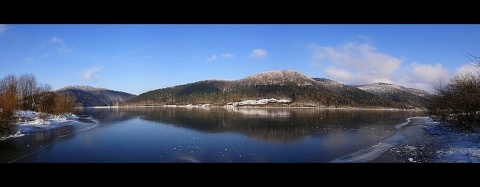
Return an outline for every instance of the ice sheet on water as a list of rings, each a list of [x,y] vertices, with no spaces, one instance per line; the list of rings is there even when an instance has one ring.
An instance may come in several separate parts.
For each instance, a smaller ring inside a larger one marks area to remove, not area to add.
[[[406,122],[399,124],[395,125],[397,132],[389,137],[385,138],[376,144],[356,152],[347,155],[330,161],[332,163],[362,163],[371,161],[376,159],[389,150],[394,147],[405,141],[408,137],[406,134],[399,131],[401,128],[411,123],[412,123],[412,119],[424,121],[424,123],[428,122],[428,118],[422,117],[409,117]]]
[[[366,162],[371,161],[379,157],[391,148],[397,145],[403,141],[407,139],[407,137],[404,133],[398,132],[397,133],[380,141],[379,143],[367,148],[350,154],[330,161],[332,163],[362,163]]]
[[[430,162],[449,163],[480,163],[480,133],[473,131],[468,132],[460,129],[456,129],[452,126],[444,125],[437,123],[434,125],[430,126],[425,130],[428,132],[435,135],[437,137],[437,143],[439,148],[435,154],[435,158]]]
[[[395,134],[382,140],[377,144],[367,148],[333,160],[330,162],[367,162],[377,158],[386,151],[390,150],[395,156],[408,162],[452,163],[480,163],[480,132],[466,132],[465,130],[455,129],[451,126],[434,121],[431,117],[412,117],[407,121],[409,122],[396,125],[396,130],[408,124],[413,125],[421,125],[420,130],[424,130],[435,139],[431,145],[420,144],[396,146],[409,137],[399,131]]]
[[[51,129],[67,125],[71,125],[75,124],[79,125],[88,123],[92,123],[97,124],[98,122],[97,120],[92,118],[91,116],[86,120],[82,118],[83,120],[78,116],[70,113],[58,115],[52,115],[38,112],[30,111],[23,111],[17,110],[19,111],[15,111],[15,116],[19,118],[19,122],[16,124],[17,130],[15,134],[0,137],[0,140],[5,140],[9,138],[14,138],[23,136],[27,134],[36,132],[38,131]]]
[[[5,140],[9,138],[13,138],[20,137],[24,136],[26,134],[24,134],[19,131],[18,130],[15,134],[3,137],[0,137],[0,140]]]

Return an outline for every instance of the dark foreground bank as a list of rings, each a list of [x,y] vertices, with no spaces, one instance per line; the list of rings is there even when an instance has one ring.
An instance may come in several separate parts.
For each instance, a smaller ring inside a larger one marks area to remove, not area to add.
[[[480,163],[480,133],[475,131],[468,131],[434,121],[430,118],[426,117],[419,117],[417,118],[411,118],[408,124],[399,129],[399,133],[403,133],[407,137],[406,140],[388,150],[379,157],[369,162],[370,163]]]

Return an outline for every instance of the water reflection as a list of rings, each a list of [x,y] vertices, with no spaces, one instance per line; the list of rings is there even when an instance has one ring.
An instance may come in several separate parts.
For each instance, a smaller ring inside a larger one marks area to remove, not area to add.
[[[8,162],[13,160],[21,162],[187,162],[326,162],[370,146],[397,132],[395,125],[405,122],[408,117],[424,115],[422,111],[358,110],[306,108],[253,108],[240,107],[236,108],[198,107],[140,107],[136,108],[84,108],[75,112],[80,115],[90,115],[100,122],[90,130],[82,133],[82,129],[91,128],[91,124],[80,123],[49,129],[31,129],[25,137],[11,138],[0,142],[0,162]]]
[[[109,124],[115,122],[122,121],[138,117],[144,120],[186,128],[204,133],[236,133],[244,135],[257,140],[283,144],[295,142],[309,136],[325,136],[325,134],[333,134],[346,131],[358,131],[355,133],[368,133],[374,136],[383,136],[394,133],[394,129],[392,125],[405,122],[407,118],[413,116],[422,115],[425,113],[420,111],[365,110],[353,109],[288,108],[244,108],[240,107],[228,108],[223,108],[209,107],[205,108],[197,107],[190,108],[184,107],[137,107],[139,108],[84,109],[83,114],[91,115],[102,123]],[[337,144],[348,139],[348,137],[338,137],[331,141]]]
[[[246,108],[232,107],[230,108],[226,108],[230,111],[242,114],[248,117],[265,117],[269,118],[276,117],[289,117],[292,115],[291,110],[285,110],[287,109],[279,110],[281,109],[274,110],[270,110],[263,108]]]
[[[87,129],[91,128],[97,124],[91,123],[65,122],[63,123],[56,123],[48,125],[43,126],[23,125],[18,125],[13,127],[10,133],[15,131],[20,132],[23,136],[15,138],[8,138],[4,140],[0,141],[0,150],[1,154],[0,158],[0,162],[10,162],[22,157],[27,156],[41,150],[46,149],[50,149],[50,145],[54,144],[57,140],[67,141],[75,138],[76,133],[78,133]]]

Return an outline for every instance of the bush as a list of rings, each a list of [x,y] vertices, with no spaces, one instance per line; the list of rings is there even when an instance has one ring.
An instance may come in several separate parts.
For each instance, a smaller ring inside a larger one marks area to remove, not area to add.
[[[469,129],[480,126],[480,114],[479,116],[480,108],[480,77],[478,74],[464,73],[455,76],[444,86],[441,85],[435,88],[436,94],[432,97],[432,101],[428,108],[430,114],[444,122],[446,122],[461,126]]]
[[[30,110],[52,114],[60,114],[72,111],[74,106],[74,99],[68,96],[60,95],[51,91],[51,86],[47,84],[43,84],[37,83],[35,76],[31,74],[24,74],[18,77],[12,74],[10,74],[1,79],[0,80],[0,125],[2,128],[14,125],[14,110]],[[0,131],[2,131],[1,127]]]
[[[10,121],[13,115],[15,110],[19,107],[19,103],[20,101],[17,92],[17,84],[16,77],[13,75],[9,75],[4,78],[5,79],[0,80],[0,121]]]

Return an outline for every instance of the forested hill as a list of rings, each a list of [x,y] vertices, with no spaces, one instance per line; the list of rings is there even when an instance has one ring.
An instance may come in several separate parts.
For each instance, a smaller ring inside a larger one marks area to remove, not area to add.
[[[403,103],[414,106],[423,106],[427,105],[430,101],[431,93],[427,92],[423,90],[411,88],[407,88],[399,85],[390,84],[386,83],[371,83],[373,84],[358,85],[356,87],[362,90],[384,97],[393,101]]]
[[[343,84],[336,81],[320,78],[311,78],[293,70],[277,70],[258,73],[238,80],[205,80],[192,83],[149,91],[129,99],[122,103],[122,105],[132,106],[159,105],[197,105],[202,104],[223,105],[250,100],[275,99],[279,100],[284,99],[290,101],[286,103],[266,103],[270,105],[297,106],[338,107],[364,107],[369,108],[373,107],[414,108],[424,108],[424,103],[417,103],[407,102],[380,94],[374,93],[357,86]],[[417,95],[418,97],[428,101],[429,95]],[[398,94],[406,94],[399,91]]]
[[[77,106],[83,107],[100,106],[117,106],[121,103],[135,96],[135,95],[129,93],[118,91],[111,90],[103,88],[97,88],[89,86],[71,85],[54,91],[57,93],[70,96],[74,98]]]

